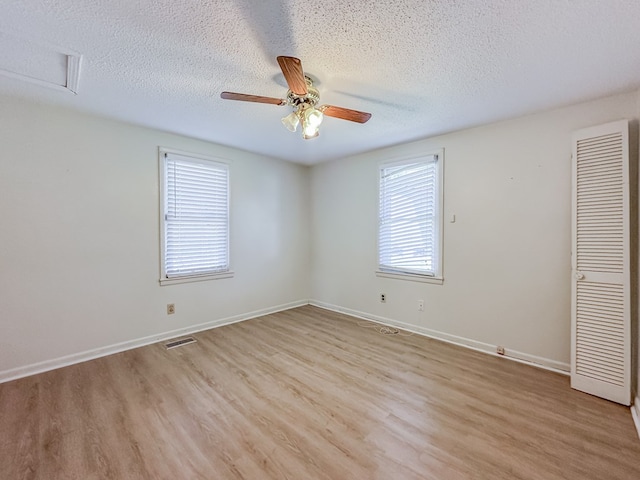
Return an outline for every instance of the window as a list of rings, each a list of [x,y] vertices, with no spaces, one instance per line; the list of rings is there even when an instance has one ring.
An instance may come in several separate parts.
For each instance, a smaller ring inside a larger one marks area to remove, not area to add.
[[[379,276],[408,276],[416,280],[438,279],[441,284],[442,270],[442,250],[441,245],[442,223],[442,188],[443,150],[436,153],[381,165],[379,183],[379,236],[378,240],[379,262]]]
[[[177,281],[198,280],[231,275],[229,269],[229,172],[228,165],[214,160],[171,151],[160,148],[161,210],[161,265],[161,283],[173,283]]]

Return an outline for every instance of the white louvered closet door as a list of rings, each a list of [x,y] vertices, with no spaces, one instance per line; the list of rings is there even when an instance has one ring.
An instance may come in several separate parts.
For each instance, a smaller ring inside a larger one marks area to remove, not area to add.
[[[630,306],[629,151],[628,122],[624,120],[578,131],[573,134],[573,200],[572,301],[572,360],[571,383],[573,388],[626,405],[630,404],[631,397]]]

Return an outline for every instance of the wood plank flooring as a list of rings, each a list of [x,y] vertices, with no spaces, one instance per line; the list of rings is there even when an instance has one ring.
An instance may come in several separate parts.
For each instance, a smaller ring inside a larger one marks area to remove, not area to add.
[[[625,480],[640,479],[640,442],[634,428],[629,409],[570,389],[568,377],[417,336],[382,335],[361,325],[363,321],[313,307],[307,306],[196,334],[198,343],[168,351],[157,344],[0,385],[0,479],[189,479],[395,480],[414,479],[536,479]]]

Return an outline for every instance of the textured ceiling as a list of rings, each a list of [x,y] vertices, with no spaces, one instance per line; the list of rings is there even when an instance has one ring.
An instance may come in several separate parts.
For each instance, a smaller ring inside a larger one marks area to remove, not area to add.
[[[83,54],[78,95],[0,76],[0,94],[15,95],[203,139],[293,161],[308,164],[628,90],[640,87],[640,2],[636,0],[374,0],[368,1],[230,0],[3,0],[0,18],[0,56],[11,61],[12,49],[5,39],[15,37]],[[219,99],[222,90],[278,97],[286,95],[286,84],[275,60],[279,54],[300,57],[305,71],[316,80],[323,102],[373,113],[372,120],[363,125],[326,117],[319,138],[306,141],[285,129],[279,121],[291,108]]]

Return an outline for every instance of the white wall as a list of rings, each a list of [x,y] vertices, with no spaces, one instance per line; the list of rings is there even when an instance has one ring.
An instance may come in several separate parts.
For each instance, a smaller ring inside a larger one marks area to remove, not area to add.
[[[9,98],[0,98],[0,291],[0,380],[52,367],[63,361],[82,359],[85,352],[193,326],[268,311],[308,299],[309,241],[308,168],[182,137]],[[231,160],[231,257],[235,278],[159,287],[158,145]],[[166,315],[166,303],[176,303],[176,315]]]
[[[373,318],[406,324],[411,328],[492,351],[499,345],[505,346],[509,355],[539,362],[553,368],[567,369],[570,358],[570,279],[571,131],[581,128],[623,118],[637,118],[636,93],[613,97],[415,142],[315,166],[312,170],[312,264],[311,295],[315,303]],[[379,162],[444,147],[445,152],[444,286],[376,277],[377,169]],[[417,312],[418,299],[425,300],[425,312]],[[386,304],[378,302],[381,291],[387,294]],[[455,213],[456,223],[448,223]]]
[[[310,297],[320,304],[406,324],[414,329],[483,348],[504,345],[510,354],[565,369],[569,361],[570,287],[570,135],[573,130],[621,118],[640,118],[640,91],[381,150],[309,168],[187,138],[0,96],[0,219],[0,381],[84,358],[85,352],[101,354],[170,332],[247,316],[305,302]],[[157,146],[222,157],[231,161],[232,259],[235,278],[159,287],[158,196]],[[445,151],[445,284],[438,286],[376,277],[377,163],[402,155],[443,147]],[[166,303],[176,303],[177,314],[166,316]],[[418,299],[425,300],[426,312],[417,312]],[[380,292],[387,293],[387,304],[377,301]],[[455,213],[456,223],[447,223]]]

